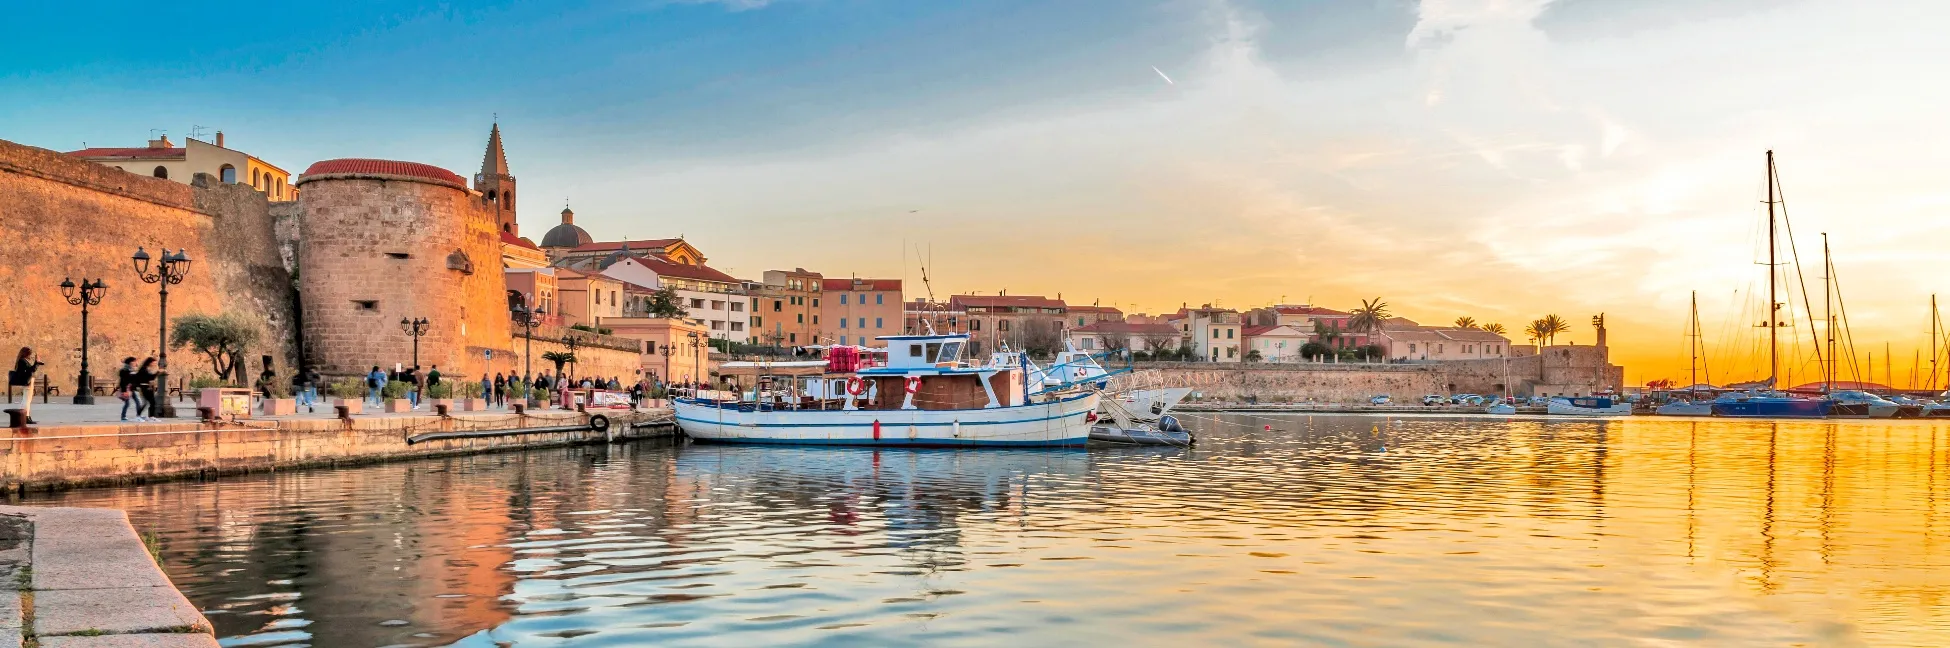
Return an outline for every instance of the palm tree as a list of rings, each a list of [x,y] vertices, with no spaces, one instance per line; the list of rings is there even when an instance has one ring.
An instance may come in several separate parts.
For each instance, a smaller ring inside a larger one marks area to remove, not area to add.
[[[1372,334],[1378,333],[1382,330],[1385,323],[1393,315],[1388,311],[1387,304],[1378,297],[1372,300],[1362,300],[1362,306],[1350,312],[1349,325],[1350,330],[1366,332]]]
[[[1499,335],[1502,335],[1506,333],[1505,327],[1499,323],[1490,323],[1482,325],[1482,330]]]
[[[1561,333],[1568,332],[1570,328],[1567,321],[1555,314],[1548,314],[1538,322],[1543,326],[1540,328],[1550,340],[1553,345],[1556,335]]]
[[[1544,320],[1538,319],[1527,325],[1523,332],[1527,339],[1531,340],[1540,345],[1546,336]]]
[[[555,374],[558,378],[562,376],[562,369],[564,364],[577,361],[575,355],[571,353],[559,351],[551,351],[542,354],[542,359],[552,362],[555,367]]]
[[[1474,318],[1469,316],[1458,316],[1454,322],[1454,327],[1461,329],[1471,330],[1479,328]]]

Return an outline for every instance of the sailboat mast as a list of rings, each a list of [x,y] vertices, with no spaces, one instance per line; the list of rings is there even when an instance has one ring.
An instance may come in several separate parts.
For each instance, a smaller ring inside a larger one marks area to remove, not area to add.
[[[1932,318],[1931,325],[1930,342],[1932,353],[1931,371],[1928,388],[1933,389],[1936,384],[1938,355],[1937,347],[1938,335],[1938,326],[1940,319],[1935,293],[1931,297]]]
[[[1689,364],[1689,391],[1695,392],[1698,384],[1697,368],[1698,364],[1699,338],[1700,333],[1698,325],[1697,296],[1696,289],[1692,294],[1691,315],[1692,319],[1693,339],[1689,345],[1689,350],[1691,354],[1691,360]]]
[[[1835,351],[1834,318],[1832,310],[1832,261],[1830,254],[1827,236],[1824,231],[1822,235],[1824,261],[1823,280],[1825,329],[1827,357],[1823,363],[1824,394],[1832,393],[1834,374],[1837,367],[1834,356]]]
[[[1775,170],[1773,152],[1769,149],[1766,153],[1767,177],[1768,240],[1768,263],[1769,275],[1768,280],[1769,308],[1767,312],[1770,347],[1770,388],[1776,387],[1779,377],[1778,341],[1777,313],[1779,306],[1777,299],[1776,275],[1777,271],[1776,259]]]

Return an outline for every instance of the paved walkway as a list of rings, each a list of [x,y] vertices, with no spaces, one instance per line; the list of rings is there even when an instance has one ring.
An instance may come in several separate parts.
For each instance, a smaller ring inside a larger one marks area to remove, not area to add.
[[[94,405],[75,405],[57,397],[45,405],[37,400],[32,407],[32,416],[42,425],[118,423],[120,419],[121,401],[113,397],[98,397]],[[327,419],[337,417],[328,400],[320,403],[310,413],[301,405],[295,415],[273,417],[253,416],[254,420]],[[387,414],[368,405],[359,417],[410,416],[424,416],[433,414],[432,404],[424,404],[420,409],[405,413]],[[177,421],[195,421],[196,409],[193,401],[177,400]],[[476,414],[512,413],[510,408],[492,407],[485,411],[465,413]],[[0,404],[0,409],[18,408],[18,404]],[[537,413],[545,411],[567,411],[553,408],[530,410]],[[6,425],[4,419],[0,419],[0,428]],[[453,414],[464,414],[457,411]]]
[[[16,595],[0,595],[0,647],[14,647],[30,640],[45,648],[211,648],[217,646],[209,620],[178,591],[152,559],[147,547],[118,509],[0,506],[0,579],[17,585]]]

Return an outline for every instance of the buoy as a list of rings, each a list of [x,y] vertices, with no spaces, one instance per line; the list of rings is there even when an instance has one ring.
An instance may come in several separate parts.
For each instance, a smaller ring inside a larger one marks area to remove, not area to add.
[[[1269,425],[1264,425],[1264,431],[1270,431],[1273,429],[1272,428],[1269,423]]]

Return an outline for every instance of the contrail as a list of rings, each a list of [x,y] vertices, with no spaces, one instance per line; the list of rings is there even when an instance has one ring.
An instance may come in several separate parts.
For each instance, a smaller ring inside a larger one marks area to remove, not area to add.
[[[1156,67],[1152,66],[1153,70],[1162,78],[1169,84],[1175,85],[1175,82],[1167,75]]]

